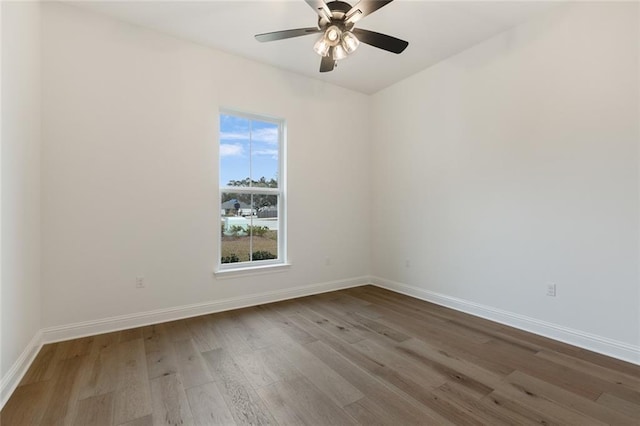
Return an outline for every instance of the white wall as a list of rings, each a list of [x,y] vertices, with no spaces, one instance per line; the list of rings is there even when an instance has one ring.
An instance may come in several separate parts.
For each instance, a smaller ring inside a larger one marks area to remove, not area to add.
[[[41,328],[40,241],[40,195],[41,103],[40,36],[40,6],[36,3],[1,2],[2,76],[1,117],[2,124],[1,171],[1,214],[2,272],[1,276],[0,375],[2,379],[2,403],[7,396],[5,392],[13,386],[8,373]]]
[[[369,97],[296,75],[61,4],[43,5],[43,248],[44,326],[48,327],[291,288],[304,285],[366,277],[369,269],[369,158],[368,140]],[[219,257],[216,238],[219,227],[217,152],[218,107],[225,107],[287,119],[288,130],[289,252],[293,266],[286,272],[249,277],[217,280],[211,275]],[[350,126],[340,127],[327,122],[343,114],[349,114]],[[144,275],[148,288],[135,289],[135,276]],[[325,256],[331,256],[331,266],[325,266]]]
[[[449,297],[547,322],[565,328],[637,347],[640,343],[638,252],[639,219],[638,184],[639,101],[638,4],[629,3],[584,3],[563,7],[546,16],[502,34],[374,95],[372,115],[374,141],[373,166],[373,274],[383,282],[403,283],[413,290]],[[557,298],[545,295],[547,281],[557,282]]]

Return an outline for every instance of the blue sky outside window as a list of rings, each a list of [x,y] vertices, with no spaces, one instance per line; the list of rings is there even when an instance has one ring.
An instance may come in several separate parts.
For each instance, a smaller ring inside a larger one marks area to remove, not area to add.
[[[259,181],[263,176],[267,182],[273,179],[278,181],[278,168],[279,128],[278,124],[225,114],[220,114],[220,183],[223,187],[233,180],[240,181],[249,177],[254,181]]]

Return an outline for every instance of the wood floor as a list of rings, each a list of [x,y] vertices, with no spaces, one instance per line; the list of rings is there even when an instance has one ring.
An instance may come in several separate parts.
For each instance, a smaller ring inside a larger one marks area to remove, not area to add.
[[[548,424],[577,425],[638,425],[640,417],[640,367],[374,287],[368,286],[288,301],[90,337],[44,346],[13,396],[0,413],[1,426],[28,425],[208,425],[223,424],[342,425],[480,424],[491,425]]]

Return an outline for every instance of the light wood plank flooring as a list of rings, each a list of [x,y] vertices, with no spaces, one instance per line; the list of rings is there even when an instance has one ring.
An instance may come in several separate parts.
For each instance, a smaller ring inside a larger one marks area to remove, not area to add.
[[[640,367],[378,288],[367,286],[331,293],[52,344],[44,346],[21,383],[0,414],[1,426],[44,425],[213,425],[217,424],[348,425],[403,425],[422,424],[501,425],[539,424],[586,425],[639,425],[640,413]]]

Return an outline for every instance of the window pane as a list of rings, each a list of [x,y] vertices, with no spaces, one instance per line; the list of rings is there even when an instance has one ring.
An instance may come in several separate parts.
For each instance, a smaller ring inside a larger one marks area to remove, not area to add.
[[[220,114],[220,159],[219,170],[221,197],[220,202],[220,258],[225,270],[249,266],[254,262],[283,263],[287,254],[280,252],[281,234],[284,230],[279,229],[279,202],[282,195],[280,189],[282,149],[284,144],[282,130],[285,123],[247,114],[229,112]]]
[[[250,168],[250,156],[251,148],[250,144],[251,124],[249,119],[230,115],[220,114],[220,186],[249,186]]]
[[[252,220],[251,232],[252,242],[252,261],[275,259],[278,258],[278,195],[272,195],[254,194],[254,207],[256,207],[256,215]]]
[[[244,217],[242,214],[251,210],[251,195],[246,194],[222,193],[222,198],[220,214],[221,216],[221,263],[226,263],[245,262],[250,260],[250,251],[251,253],[249,230],[251,217]]]
[[[251,175],[254,186],[263,187],[270,187],[274,188],[278,187],[278,177],[279,161],[278,157],[279,141],[279,127],[277,124],[264,122],[253,120],[251,123]]]

